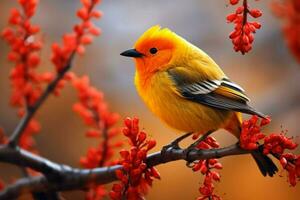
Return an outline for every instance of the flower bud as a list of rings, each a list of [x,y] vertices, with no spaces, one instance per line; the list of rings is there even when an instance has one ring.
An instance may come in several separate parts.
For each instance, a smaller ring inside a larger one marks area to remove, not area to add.
[[[232,22],[237,18],[237,14],[235,13],[228,15],[226,18],[228,22]]]
[[[262,14],[263,13],[259,10],[257,9],[253,9],[249,11],[250,15],[255,18],[257,18],[261,16]]]

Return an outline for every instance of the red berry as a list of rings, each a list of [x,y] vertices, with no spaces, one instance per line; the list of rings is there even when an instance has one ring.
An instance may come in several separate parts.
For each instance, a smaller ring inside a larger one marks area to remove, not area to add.
[[[244,7],[242,6],[238,7],[236,10],[236,14],[240,14],[243,13],[244,9]]]
[[[236,5],[239,1],[240,0],[230,0],[230,4],[232,5]]]
[[[226,18],[228,22],[232,22],[237,18],[237,14],[233,13],[233,14],[228,15]]]
[[[259,10],[257,9],[253,9],[249,11],[250,15],[255,18],[257,18],[261,16],[262,14],[263,13]]]

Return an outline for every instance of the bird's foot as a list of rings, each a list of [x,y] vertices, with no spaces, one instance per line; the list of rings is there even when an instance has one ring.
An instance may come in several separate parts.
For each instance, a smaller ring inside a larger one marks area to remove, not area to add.
[[[203,141],[211,134],[215,131],[213,130],[211,130],[209,131],[203,135],[197,140],[189,146],[187,147],[185,151],[186,157],[188,157],[189,153],[193,150],[198,150],[197,146]],[[187,159],[186,166],[191,167],[193,167],[193,161],[188,161]]]
[[[169,144],[164,146],[163,147],[161,151],[162,158],[164,158],[166,156],[166,152],[170,149],[180,149],[179,144],[181,141],[193,134],[194,133],[191,132],[187,133],[179,137],[174,140]]]

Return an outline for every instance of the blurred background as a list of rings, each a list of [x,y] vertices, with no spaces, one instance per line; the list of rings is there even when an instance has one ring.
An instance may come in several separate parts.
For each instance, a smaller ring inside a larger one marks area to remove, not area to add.
[[[93,84],[105,93],[106,98],[112,111],[119,112],[122,118],[129,116],[138,116],[142,126],[152,137],[158,141],[157,150],[178,136],[150,113],[136,93],[133,83],[134,69],[132,60],[119,56],[119,53],[133,46],[136,39],[147,29],[151,26],[157,24],[171,29],[208,53],[224,70],[231,79],[243,86],[252,101],[252,105],[262,112],[271,115],[273,120],[266,132],[279,132],[287,129],[290,136],[294,136],[299,141],[300,91],[300,66],[293,58],[286,47],[281,33],[280,22],[270,11],[270,0],[256,2],[250,0],[250,6],[263,10],[263,15],[259,20],[263,25],[262,29],[257,32],[252,52],[244,56],[233,51],[231,41],[227,38],[234,26],[227,24],[225,18],[234,8],[227,5],[227,1],[213,0],[162,0],[106,0],[98,8],[104,12],[103,18],[96,22],[102,28],[103,33],[91,46],[87,47],[87,54],[82,57],[76,57],[73,68],[76,73],[89,75]],[[72,112],[72,105],[76,100],[76,94],[70,86],[66,86],[60,97],[50,97],[39,111],[37,117],[41,121],[42,129],[40,134],[36,136],[37,147],[42,155],[53,161],[78,167],[80,155],[85,155],[88,146],[98,144],[84,136],[85,127],[77,115]],[[275,200],[299,200],[300,186],[290,187],[287,181],[285,172],[278,174],[275,178],[263,177],[249,155],[231,157],[221,158],[224,168],[221,172],[221,182],[216,185],[216,192],[225,200],[263,200],[267,198]],[[34,22],[40,25],[43,33],[42,37],[45,43],[42,53],[42,62],[40,68],[44,71],[48,70],[53,71],[53,66],[49,60],[51,52],[50,46],[52,42],[59,41],[62,34],[70,31],[74,23],[78,21],[74,13],[81,6],[79,0],[42,0],[37,14],[34,18]],[[162,176],[162,181],[155,181],[147,199],[152,200],[156,199],[167,200],[195,199],[199,195],[198,188],[202,180],[201,174],[192,172],[182,161],[157,166]],[[6,59],[8,48],[4,41],[0,39],[0,124],[7,133],[11,133],[19,120],[16,116],[16,110],[9,106],[10,87],[8,75],[12,66]],[[0,13],[0,30],[6,26],[10,8],[16,6],[15,1],[7,0],[1,0]],[[19,169],[11,165],[0,164],[0,177],[7,181],[11,181],[20,175]],[[232,136],[222,130],[214,135],[223,146],[237,142]],[[80,191],[70,191],[62,194],[68,199],[83,199],[84,193]]]

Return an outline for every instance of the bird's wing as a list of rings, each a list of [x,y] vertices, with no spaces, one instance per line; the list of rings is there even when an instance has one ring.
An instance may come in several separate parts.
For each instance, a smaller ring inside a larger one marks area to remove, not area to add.
[[[244,113],[257,115],[261,117],[265,117],[265,115],[256,111],[246,103],[250,100],[249,99],[244,92],[242,88],[225,77],[218,80],[210,80],[206,78],[201,77],[199,73],[197,76],[197,73],[185,68],[181,67],[176,67],[168,70],[168,74],[173,83],[173,88],[174,92],[181,96],[181,97],[204,105],[220,109],[227,110],[236,111]]]

